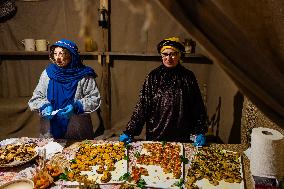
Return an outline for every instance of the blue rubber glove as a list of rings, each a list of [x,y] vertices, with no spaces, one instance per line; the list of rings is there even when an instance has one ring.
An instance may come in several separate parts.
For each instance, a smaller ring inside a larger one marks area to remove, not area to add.
[[[74,111],[74,107],[70,104],[68,105],[58,112],[57,115],[60,117],[62,117],[66,119],[71,119],[69,118],[73,115]]]
[[[195,138],[194,144],[195,148],[197,146],[204,146],[206,143],[206,138],[204,134],[198,134]]]
[[[126,144],[128,144],[132,142],[132,138],[127,134],[121,134],[119,138],[119,141],[124,142]]]
[[[51,115],[51,114],[53,110],[52,106],[50,105],[47,106],[43,109],[41,113],[43,118],[49,120],[51,120],[52,119],[54,115]]]

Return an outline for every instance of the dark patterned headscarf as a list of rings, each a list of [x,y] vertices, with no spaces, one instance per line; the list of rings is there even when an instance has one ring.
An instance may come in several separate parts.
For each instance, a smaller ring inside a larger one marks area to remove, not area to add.
[[[168,38],[163,40],[157,45],[157,49],[158,53],[160,53],[165,49],[170,48],[176,51],[177,52],[183,53],[185,52],[185,48],[183,44],[180,41],[178,37],[170,37],[172,38]]]

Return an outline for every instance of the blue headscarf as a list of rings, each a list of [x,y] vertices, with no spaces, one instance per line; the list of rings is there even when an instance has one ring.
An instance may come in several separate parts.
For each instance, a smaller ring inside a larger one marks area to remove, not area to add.
[[[71,56],[71,61],[66,68],[62,68],[53,63],[48,65],[47,69],[46,67],[47,74],[50,79],[48,86],[47,94],[47,98],[51,104],[54,110],[61,109],[65,107],[70,104],[74,105],[74,98],[78,83],[83,77],[87,76],[91,76],[96,77],[96,74],[93,69],[87,66],[83,65],[79,55],[77,46],[74,42],[65,39],[61,39],[54,44],[50,48],[52,53],[55,47],[61,47],[66,49],[70,52]],[[62,118],[56,115],[50,120],[51,132],[54,138],[63,138],[67,130],[68,122],[69,124],[69,119]],[[51,54],[51,60],[54,54]]]

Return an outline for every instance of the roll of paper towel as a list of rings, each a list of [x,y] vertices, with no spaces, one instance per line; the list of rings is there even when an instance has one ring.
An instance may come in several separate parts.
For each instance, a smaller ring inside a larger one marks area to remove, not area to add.
[[[252,129],[251,140],[251,149],[250,166],[252,175],[256,176],[273,177],[280,179],[284,176],[284,137],[279,131],[269,128],[260,127]]]

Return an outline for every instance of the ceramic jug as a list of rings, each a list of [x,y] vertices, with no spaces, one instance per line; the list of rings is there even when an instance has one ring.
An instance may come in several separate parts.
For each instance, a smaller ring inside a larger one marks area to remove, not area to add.
[[[37,51],[47,51],[48,48],[47,48],[49,44],[49,41],[48,41],[44,39],[37,39],[39,40],[35,40],[36,50]]]
[[[23,39],[21,42],[24,46],[25,47],[25,51],[35,51],[35,40],[33,39]]]

